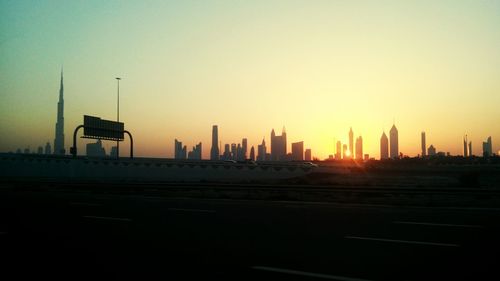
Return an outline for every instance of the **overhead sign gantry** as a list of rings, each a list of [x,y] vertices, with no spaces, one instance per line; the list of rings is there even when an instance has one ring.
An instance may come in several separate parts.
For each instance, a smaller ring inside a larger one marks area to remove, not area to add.
[[[81,137],[84,138],[105,140],[116,141],[123,141],[125,133],[129,135],[130,139],[130,158],[133,158],[133,140],[132,136],[129,131],[124,130],[124,123],[108,120],[104,120],[98,117],[84,115],[84,124],[77,127],[74,132],[73,139],[73,147],[71,147],[70,151],[74,158],[77,154],[76,137],[77,133],[80,128],[84,128],[84,135]]]

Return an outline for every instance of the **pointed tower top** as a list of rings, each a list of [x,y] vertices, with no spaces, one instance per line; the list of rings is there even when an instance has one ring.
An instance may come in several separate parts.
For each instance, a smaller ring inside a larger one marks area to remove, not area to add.
[[[64,90],[63,81],[63,66],[61,66],[61,72],[60,87],[60,94],[59,99],[60,101],[63,100],[63,94]]]
[[[286,134],[286,130],[284,125],[283,127],[282,132],[282,134]]]
[[[271,134],[273,136],[275,136],[275,132],[273,127]]]

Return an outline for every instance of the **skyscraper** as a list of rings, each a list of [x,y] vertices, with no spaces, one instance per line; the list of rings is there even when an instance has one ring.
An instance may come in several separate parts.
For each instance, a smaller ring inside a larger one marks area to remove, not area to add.
[[[304,148],[303,141],[300,142],[292,143],[292,160],[299,161],[303,161],[304,159]]]
[[[52,154],[51,146],[49,142],[47,142],[45,146],[45,154],[48,155]]]
[[[86,155],[89,157],[105,157],[106,155],[105,150],[102,146],[102,142],[99,138],[95,143],[90,143],[86,144]]]
[[[336,150],[335,159],[337,160],[341,160],[342,158],[342,145],[340,141],[337,141],[336,146]]]
[[[465,135],[463,141],[463,155],[464,157],[468,157],[469,156],[467,144],[467,135]]]
[[[312,161],[312,153],[311,149],[306,149],[305,152],[305,161]]]
[[[193,147],[192,149],[193,150],[188,153],[188,159],[197,160],[201,160],[202,158],[202,144],[200,141],[200,143]]]
[[[286,160],[287,152],[287,145],[286,132],[284,126],[283,128],[282,135],[280,136],[276,136],[274,129],[272,130],[271,135],[271,160],[274,161],[282,161]]]
[[[175,138],[174,158],[177,159],[186,159],[187,155],[186,150],[187,150],[186,146],[182,146],[182,142],[180,142],[176,139]]]
[[[355,146],[356,152],[356,159],[359,160],[363,160],[363,141],[361,136],[359,136],[356,140],[356,148]]]
[[[421,156],[424,157],[426,156],[426,137],[425,132],[421,132]]]
[[[472,149],[472,142],[470,141],[468,146],[469,148],[468,153],[470,158],[471,157],[473,156]]]
[[[240,158],[242,160],[246,160],[247,158],[247,149],[248,145],[247,142],[247,138],[243,138],[242,141],[242,146],[241,148],[242,152]]]
[[[435,147],[431,144],[428,149],[428,155],[430,156],[434,156],[436,155],[436,151]]]
[[[255,151],[254,146],[252,146],[250,152],[250,160],[255,161]]]
[[[398,131],[394,124],[393,125],[390,131],[390,157],[394,159],[399,157],[399,153],[398,136]]]
[[[492,150],[492,140],[490,135],[485,143],[484,141],[483,144],[483,155],[484,157],[488,157],[492,156],[493,151]]]
[[[347,154],[348,148],[346,144],[344,144],[343,147],[343,159],[347,159],[351,156],[350,155],[348,156]]]
[[[212,132],[212,144],[211,149],[210,160],[219,160],[219,154],[220,156],[219,150],[218,143],[219,145],[218,134],[218,127],[217,125],[213,125]]]
[[[59,155],[64,155],[65,153],[64,140],[64,102],[63,95],[64,91],[63,84],[63,72],[61,69],[60,89],[59,94],[59,98],[57,110],[57,119],[55,129],[54,152],[54,154]]]
[[[389,158],[389,141],[384,131],[383,133],[380,140],[380,160]]]
[[[350,158],[354,158],[354,148],[353,131],[351,126],[349,133],[349,148]]]
[[[262,144],[260,145],[258,145],[258,150],[257,161],[266,161],[267,148],[266,147],[265,140],[263,137]]]

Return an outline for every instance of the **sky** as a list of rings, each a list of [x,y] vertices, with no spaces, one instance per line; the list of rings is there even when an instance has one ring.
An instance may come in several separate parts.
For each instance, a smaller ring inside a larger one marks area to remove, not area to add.
[[[313,156],[323,159],[334,153],[336,141],[347,142],[349,128],[353,127],[354,135],[363,137],[364,152],[379,158],[379,140],[383,131],[388,132],[394,121],[399,131],[400,151],[409,156],[420,154],[420,132],[426,131],[428,145],[433,144],[439,151],[462,154],[462,136],[466,133],[473,144],[473,154],[482,154],[482,142],[491,135],[494,151],[500,151],[500,1],[383,1],[293,1],[237,1],[12,1],[0,0],[0,152],[6,152],[28,147],[33,149],[49,141],[53,147],[61,67],[64,67],[65,141],[68,152],[74,129],[82,123],[85,114],[112,120],[116,118],[117,84],[115,77],[120,77],[120,120],[133,135],[135,155],[149,157],[173,157],[174,138],[180,139],[190,149],[199,142],[203,142],[203,157],[209,159],[212,125],[218,125],[221,143],[239,143],[243,137],[256,147],[265,138],[269,149],[270,133],[273,128],[279,133],[286,126],[289,152],[292,142],[303,141],[305,148],[311,148]],[[80,152],[88,140],[78,139]],[[112,142],[105,142],[108,153]]]

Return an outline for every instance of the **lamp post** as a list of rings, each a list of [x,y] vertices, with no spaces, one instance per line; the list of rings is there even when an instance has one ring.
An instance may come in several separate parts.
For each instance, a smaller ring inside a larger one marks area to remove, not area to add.
[[[120,86],[120,82],[121,78],[120,77],[116,77],[117,83],[117,122],[119,122],[119,110]],[[116,152],[117,159],[119,159],[119,141],[117,141]]]

